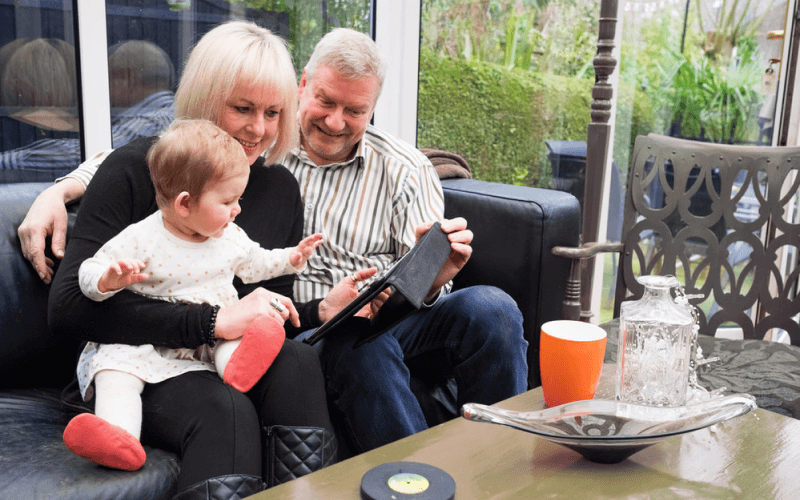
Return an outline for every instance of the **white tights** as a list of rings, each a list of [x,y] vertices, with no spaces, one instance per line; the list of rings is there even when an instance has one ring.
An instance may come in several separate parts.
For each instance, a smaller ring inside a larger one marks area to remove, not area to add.
[[[233,340],[228,340],[218,343],[214,350],[214,360],[215,366],[220,377],[224,379],[224,371],[233,353],[237,348],[241,342],[241,338]]]
[[[95,375],[94,380],[96,392],[95,415],[112,424],[119,426],[140,440],[142,418],[142,408],[141,395],[145,383],[139,378],[128,373],[114,370],[101,370]]]

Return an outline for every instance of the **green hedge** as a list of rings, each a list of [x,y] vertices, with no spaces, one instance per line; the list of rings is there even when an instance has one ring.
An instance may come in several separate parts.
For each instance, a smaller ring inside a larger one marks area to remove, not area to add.
[[[544,187],[549,187],[551,172],[545,140],[586,140],[590,114],[592,80],[569,78],[514,69],[508,70],[492,64],[438,57],[422,51],[420,65],[420,89],[418,115],[418,146],[444,149],[461,154],[468,161],[476,178],[488,181]],[[620,104],[619,113],[629,116],[624,123],[633,123],[631,134],[641,133],[643,123],[648,123],[649,107]],[[618,137],[616,143],[621,145],[618,164],[627,165],[626,139]],[[630,102],[629,98],[634,90],[629,87],[621,90],[621,103]]]

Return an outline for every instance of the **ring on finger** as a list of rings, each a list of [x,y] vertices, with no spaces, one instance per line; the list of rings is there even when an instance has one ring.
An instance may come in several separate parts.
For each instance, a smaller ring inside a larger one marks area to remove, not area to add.
[[[282,313],[286,311],[287,310],[285,306],[276,298],[272,298],[270,302],[270,306],[280,313]]]
[[[357,283],[359,281],[357,277],[355,275],[351,275],[350,277],[354,283]]]

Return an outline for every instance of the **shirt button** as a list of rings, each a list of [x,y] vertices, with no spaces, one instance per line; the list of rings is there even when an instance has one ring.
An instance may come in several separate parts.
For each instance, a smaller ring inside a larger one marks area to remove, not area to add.
[[[313,204],[309,203],[306,205],[306,209],[311,210],[313,208]]]

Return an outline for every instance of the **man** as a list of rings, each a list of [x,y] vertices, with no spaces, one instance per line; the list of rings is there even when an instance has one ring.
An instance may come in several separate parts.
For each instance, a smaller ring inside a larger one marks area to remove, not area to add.
[[[415,148],[369,125],[385,75],[385,63],[375,43],[365,34],[339,28],[326,35],[318,44],[301,76],[299,114],[301,145],[283,164],[297,177],[306,206],[304,233],[319,231],[326,233],[326,246],[318,251],[295,285],[296,297],[302,302],[323,297],[339,280],[364,268],[377,267],[380,273],[393,264],[413,246],[417,237],[430,227],[430,222],[444,219],[444,197],[434,168],[425,156]],[[463,219],[442,222],[452,244],[451,257],[435,281],[423,310],[407,318],[374,341],[353,349],[353,339],[326,339],[321,349],[321,358],[337,410],[341,410],[357,451],[370,449],[428,428],[419,405],[409,387],[409,364],[421,355],[457,379],[459,403],[478,401],[492,403],[525,390],[527,371],[524,356],[527,345],[522,337],[521,315],[511,298],[491,287],[476,287],[448,294],[444,287],[469,259],[471,236]]]
[[[521,314],[511,297],[494,287],[477,286],[449,293],[447,285],[470,257],[472,235],[463,219],[444,220],[444,197],[435,170],[428,159],[415,148],[369,125],[385,75],[385,62],[373,40],[353,30],[337,29],[325,36],[316,47],[301,77],[299,111],[301,143],[283,163],[297,177],[305,207],[305,233],[322,232],[326,238],[295,284],[295,296],[299,302],[319,301],[319,316],[323,322],[338,311],[327,310],[325,297],[341,282],[354,284],[372,274],[363,271],[372,267],[384,272],[406,253],[435,220],[439,220],[451,243],[451,254],[435,280],[423,307],[370,343],[354,348],[354,339],[346,335],[326,339],[318,345],[334,408],[340,413],[351,447],[359,453],[426,429],[425,416],[410,387],[410,364],[436,367],[437,373],[456,378],[459,404],[474,402],[490,404],[526,390],[527,372]],[[44,233],[53,234],[53,248],[57,258],[63,245],[59,217],[39,217],[43,207],[81,193],[65,192],[40,196],[19,231],[24,253],[46,280],[48,265],[43,255]],[[385,298],[385,294],[372,305],[373,314]]]

